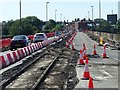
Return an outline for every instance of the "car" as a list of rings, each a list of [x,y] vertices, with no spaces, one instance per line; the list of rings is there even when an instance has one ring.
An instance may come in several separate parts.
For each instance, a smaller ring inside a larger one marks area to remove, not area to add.
[[[33,41],[34,43],[39,42],[43,42],[41,41],[47,40],[47,37],[45,33],[36,33],[33,38]]]
[[[55,36],[59,36],[63,33],[61,31],[55,31]]]
[[[11,40],[10,46],[10,50],[13,50],[14,49],[26,47],[29,43],[29,38],[25,35],[15,35]]]

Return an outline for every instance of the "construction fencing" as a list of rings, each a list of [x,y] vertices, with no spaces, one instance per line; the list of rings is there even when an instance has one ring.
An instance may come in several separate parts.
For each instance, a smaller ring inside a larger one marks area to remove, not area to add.
[[[101,33],[101,37],[102,36],[104,40],[108,40],[113,41],[117,43],[118,42],[120,42],[120,34],[115,34],[103,32],[91,31],[88,30],[89,33],[96,36],[100,36],[100,32]]]

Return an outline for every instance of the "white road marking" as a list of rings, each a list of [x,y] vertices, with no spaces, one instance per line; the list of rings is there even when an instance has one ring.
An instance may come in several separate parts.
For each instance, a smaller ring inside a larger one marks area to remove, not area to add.
[[[112,58],[114,59],[118,61],[118,59],[116,58]]]
[[[106,79],[113,77],[111,74],[104,70],[98,70],[105,75],[103,78]]]

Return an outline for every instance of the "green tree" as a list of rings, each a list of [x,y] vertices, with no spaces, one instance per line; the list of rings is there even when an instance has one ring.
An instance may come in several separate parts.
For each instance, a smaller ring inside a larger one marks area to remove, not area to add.
[[[2,28],[2,35],[8,35],[9,33],[9,27],[13,22],[13,20],[11,20],[7,22],[5,21],[1,22],[3,23]]]
[[[19,28],[19,24],[20,24],[19,20],[17,20],[13,22],[9,27],[9,31],[10,35],[15,36],[13,35],[18,35],[20,33]]]
[[[37,27],[37,29],[41,31],[42,29],[43,23],[44,25],[43,21],[38,19],[37,17],[33,16],[29,16],[24,19],[26,20],[33,26]]]
[[[98,31],[105,32],[109,32],[107,33],[113,32],[113,30],[111,24],[106,21],[107,20],[101,19],[95,19],[94,21],[98,24],[100,25],[98,25],[94,28]]]
[[[37,17],[33,16],[29,16],[25,18],[22,18],[21,20],[21,24],[22,22],[21,27],[22,25],[21,30],[21,34],[29,35],[33,34],[32,35],[36,33],[37,32],[41,32],[43,24],[44,24],[43,21],[38,19]],[[4,25],[2,30],[3,34],[2,32],[3,35],[8,35],[9,34],[13,36],[13,35],[17,35],[20,34],[20,20],[19,19],[14,21],[12,20],[9,21],[5,24]]]
[[[45,29],[49,31],[53,29],[56,25],[56,22],[54,20],[50,19],[45,25]]]

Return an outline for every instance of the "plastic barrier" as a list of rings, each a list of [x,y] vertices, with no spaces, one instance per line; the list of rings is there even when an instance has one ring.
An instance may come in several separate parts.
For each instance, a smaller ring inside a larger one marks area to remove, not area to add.
[[[0,42],[0,48],[10,47],[8,46],[10,46],[11,38],[7,38],[5,39],[1,39]]]
[[[47,38],[48,37],[51,37],[55,35],[55,32],[50,32],[52,33],[46,33]],[[34,35],[28,35],[28,37],[31,41],[32,39],[33,41]]]
[[[11,38],[7,38],[5,39],[1,39],[0,42],[0,49],[3,48],[9,47],[10,46]],[[51,32],[53,33],[46,33],[47,38],[48,37],[51,37],[55,35],[55,32]],[[28,35],[28,38],[31,40],[33,40],[34,35]]]
[[[48,37],[51,37],[55,35],[55,32],[51,32],[53,33],[46,33],[47,38]]]
[[[42,42],[34,43],[33,44],[23,48],[16,50],[12,52],[9,52],[5,54],[0,56],[0,69],[4,68],[16,62],[17,61],[18,61],[30,54],[48,45],[59,40],[62,36],[60,36],[55,38],[47,40],[46,40]],[[6,42],[9,43],[9,42],[10,41]]]

